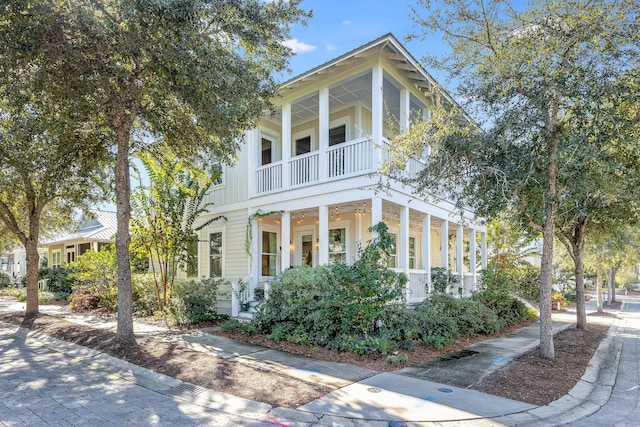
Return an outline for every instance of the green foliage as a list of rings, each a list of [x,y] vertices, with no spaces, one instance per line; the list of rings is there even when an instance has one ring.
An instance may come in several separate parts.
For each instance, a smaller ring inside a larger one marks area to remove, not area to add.
[[[220,329],[223,331],[231,331],[238,330],[242,327],[242,323],[240,322],[236,319],[230,319],[220,324]]]
[[[431,270],[431,281],[434,293],[448,293],[450,294],[459,289],[461,282],[460,275],[453,272],[442,267],[433,267]]]
[[[74,283],[74,278],[72,274],[72,269],[61,267],[56,268],[40,268],[38,272],[38,280],[47,279],[47,286],[49,291],[71,294]]]
[[[404,355],[388,355],[385,359],[387,363],[392,364],[403,364],[407,362],[408,360],[408,356]]]
[[[221,279],[209,278],[198,281],[193,280],[176,282],[175,292],[169,303],[168,308],[170,320],[174,323],[181,324],[194,323],[200,321],[221,319],[225,316],[217,312],[217,300],[219,287],[228,283]]]
[[[139,158],[145,169],[149,180],[149,186],[139,186],[133,191],[132,204],[134,215],[131,221],[132,236],[136,247],[148,257],[152,258],[151,269],[156,279],[158,309],[163,310],[173,292],[173,284],[179,268],[186,272],[197,254],[189,250],[194,241],[198,244],[197,232],[220,218],[214,217],[202,222],[194,228],[195,221],[206,213],[211,203],[204,203],[204,198],[213,184],[220,178],[221,170],[214,166],[205,170],[197,168],[169,153],[165,153],[159,160],[146,153],[140,153]]]
[[[133,309],[134,315],[142,317],[151,315],[158,310],[154,278],[152,274],[147,273],[145,274],[133,274],[132,277],[133,301]]]
[[[74,282],[71,298],[71,304],[72,310],[84,310],[94,308],[102,308],[108,311],[115,311],[117,308],[117,288],[116,255],[113,249],[106,247],[99,251],[87,251],[82,255],[77,257],[76,262],[69,264],[72,271],[69,276]]]
[[[386,267],[384,260],[392,241],[387,232],[385,224],[380,224],[373,228],[378,234],[378,238],[369,243],[354,264],[334,264],[312,268],[301,266],[287,270],[277,277],[270,289],[270,297],[258,309],[254,321],[259,330],[268,334],[276,341],[286,339],[301,343],[326,345],[341,336],[340,341],[333,344],[340,348],[349,348],[357,351],[384,346],[384,342],[372,342],[366,337],[375,332],[377,321],[384,318],[388,304],[401,298],[403,288],[407,279],[405,275],[396,273]],[[359,339],[365,339],[365,344],[359,343]]]

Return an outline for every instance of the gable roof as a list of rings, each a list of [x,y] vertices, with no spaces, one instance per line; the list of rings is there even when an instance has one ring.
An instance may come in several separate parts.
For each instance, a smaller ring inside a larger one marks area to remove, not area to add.
[[[44,243],[46,246],[68,242],[77,240],[90,241],[111,242],[115,241],[115,236],[117,229],[117,218],[115,212],[103,211],[95,209],[89,209],[78,223],[73,232],[67,234],[48,242]]]

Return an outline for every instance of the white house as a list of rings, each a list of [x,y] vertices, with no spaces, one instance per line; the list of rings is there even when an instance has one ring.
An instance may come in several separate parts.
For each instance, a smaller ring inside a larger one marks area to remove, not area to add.
[[[406,273],[410,279],[406,293],[409,301],[421,301],[428,295],[431,267],[446,267],[464,276],[465,291],[470,291],[477,281],[477,264],[483,268],[486,263],[485,227],[476,221],[472,211],[465,212],[462,220],[452,203],[445,200],[433,202],[416,198],[411,189],[394,182],[386,192],[376,192],[378,167],[383,164],[390,135],[389,117],[398,118],[401,129],[408,127],[410,116],[426,117],[429,113],[430,102],[421,89],[429,86],[434,80],[392,35],[388,34],[292,79],[282,84],[281,97],[275,100],[276,111],[261,120],[259,127],[248,132],[235,166],[225,168],[222,183],[213,189],[207,201],[214,203],[206,217],[223,215],[227,218],[199,232],[197,277],[223,277],[235,283],[240,279],[249,284],[242,299],[252,299],[256,288],[265,288],[268,296],[268,282],[286,268],[304,264],[313,266],[335,262],[352,262],[358,255],[358,247],[372,238],[366,229],[383,220],[396,240],[395,252],[389,261],[390,266]],[[239,304],[236,294],[227,288],[228,299],[220,301],[220,310],[237,317]],[[409,161],[407,173],[414,173],[423,167],[421,160],[416,158]]]

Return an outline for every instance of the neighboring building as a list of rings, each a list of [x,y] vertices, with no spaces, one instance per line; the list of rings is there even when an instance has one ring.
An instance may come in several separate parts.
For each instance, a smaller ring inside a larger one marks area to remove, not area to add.
[[[73,232],[42,244],[47,250],[48,267],[58,267],[63,264],[73,262],[81,255],[91,249],[96,251],[100,250],[103,246],[111,244],[115,242],[115,236],[117,228],[116,217],[116,213],[93,209],[89,209],[83,216],[77,225]]]
[[[199,263],[193,277],[223,277],[235,282],[241,278],[249,284],[244,299],[252,299],[255,288],[268,288],[269,281],[280,272],[292,266],[303,265],[315,266],[334,262],[352,262],[358,255],[358,248],[372,238],[367,228],[383,220],[396,240],[395,252],[389,260],[389,266],[408,274],[407,297],[410,302],[422,301],[427,295],[431,268],[441,266],[463,274],[465,291],[470,292],[478,281],[476,266],[479,252],[480,267],[486,266],[485,226],[475,222],[474,212],[466,211],[462,221],[454,205],[447,201],[432,202],[415,197],[411,189],[392,182],[388,191],[376,192],[378,166],[384,162],[393,126],[388,117],[397,118],[401,131],[409,126],[410,117],[428,117],[430,101],[420,89],[433,86],[434,80],[390,33],[284,83],[273,114],[261,120],[259,127],[248,132],[235,165],[225,168],[222,183],[214,188],[206,201],[214,203],[204,219],[223,214],[226,219],[199,231],[197,250]],[[238,297],[228,289],[229,299],[220,301],[220,310],[237,317],[239,305]],[[419,158],[409,160],[407,173],[416,173],[425,165]]]

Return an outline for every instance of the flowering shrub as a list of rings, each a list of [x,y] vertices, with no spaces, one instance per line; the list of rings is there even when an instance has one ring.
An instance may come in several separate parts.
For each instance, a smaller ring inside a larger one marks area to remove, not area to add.
[[[93,294],[91,288],[87,287],[76,287],[71,295],[71,311],[84,311],[93,309],[97,308],[100,298],[98,295]]]

